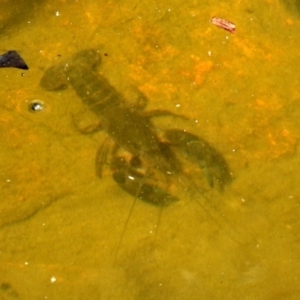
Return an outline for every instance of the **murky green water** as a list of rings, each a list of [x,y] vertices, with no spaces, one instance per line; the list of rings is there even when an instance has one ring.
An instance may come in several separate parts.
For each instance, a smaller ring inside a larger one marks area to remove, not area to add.
[[[233,1],[229,3],[192,1],[120,1],[48,1],[35,2],[33,9],[26,1],[21,2],[15,14],[16,6],[5,1],[6,10],[1,13],[1,44],[4,52],[15,48],[31,68],[26,72],[16,69],[1,69],[0,141],[0,299],[252,299],[298,299],[300,295],[299,285],[300,267],[299,178],[299,104],[299,41],[300,18],[294,2],[268,2]],[[119,242],[134,199],[114,184],[109,167],[105,168],[102,180],[96,176],[94,162],[96,152],[106,137],[104,131],[84,135],[80,130],[98,121],[85,107],[72,89],[54,93],[43,90],[38,84],[46,69],[56,62],[86,48],[97,48],[106,53],[100,72],[126,97],[130,98],[136,87],[150,99],[146,110],[163,109],[190,117],[190,123],[168,117],[154,121],[156,126],[162,128],[183,127],[205,139],[223,154],[233,172],[234,180],[221,195],[216,190],[206,191],[206,198],[192,195],[188,191],[180,190],[178,196],[181,201],[162,210],[139,201],[135,203],[120,246]],[[236,23],[236,34],[231,34],[208,22],[214,15]],[[45,111],[33,113],[27,107],[35,98],[45,103]],[[208,207],[204,211],[196,200]]]

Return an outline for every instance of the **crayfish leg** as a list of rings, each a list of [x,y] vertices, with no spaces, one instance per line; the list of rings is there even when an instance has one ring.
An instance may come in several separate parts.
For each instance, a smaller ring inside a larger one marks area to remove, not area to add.
[[[95,165],[96,175],[100,178],[102,178],[103,166],[106,164],[108,164],[108,155],[111,148],[111,143],[109,142],[109,138],[106,138],[99,149],[96,154],[95,161]]]

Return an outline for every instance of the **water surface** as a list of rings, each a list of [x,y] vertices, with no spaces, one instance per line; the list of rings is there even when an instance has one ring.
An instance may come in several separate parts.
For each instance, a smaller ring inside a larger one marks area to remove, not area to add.
[[[1,142],[0,193],[0,299],[278,299],[298,299],[300,294],[298,281],[300,244],[299,201],[299,98],[299,45],[300,20],[294,5],[275,1],[259,3],[233,1],[229,3],[194,1],[125,1],[75,1],[71,4],[59,0],[36,2],[34,11],[26,12],[26,5],[20,6],[24,13],[17,14],[5,13],[1,34],[3,51],[16,49],[31,68],[26,72],[15,69],[1,69],[0,138]],[[232,171],[234,180],[223,193],[207,189],[204,199],[185,190],[178,191],[180,202],[161,210],[137,200],[120,244],[120,240],[133,199],[114,184],[109,167],[105,169],[102,180],[96,176],[94,164],[95,154],[107,135],[102,131],[84,135],[79,129],[91,126],[98,119],[87,111],[72,89],[54,93],[43,90],[38,84],[46,69],[55,63],[85,48],[96,48],[106,53],[100,71],[118,91],[129,99],[137,88],[149,98],[146,110],[161,109],[188,116],[189,122],[168,117],[155,120],[156,126],[162,129],[182,127],[202,137],[223,154]],[[208,22],[214,15],[236,23],[236,34],[231,34]],[[35,113],[28,111],[28,105],[35,99],[43,101],[46,109]],[[210,214],[201,208],[195,197],[208,208]]]

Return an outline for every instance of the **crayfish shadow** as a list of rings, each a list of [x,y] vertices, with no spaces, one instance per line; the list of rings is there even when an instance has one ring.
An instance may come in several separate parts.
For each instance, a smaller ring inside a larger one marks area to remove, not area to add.
[[[121,239],[121,243],[118,241],[117,257],[115,257],[115,265],[122,266],[134,255],[138,256],[142,256],[146,259],[157,259],[150,257],[157,256],[167,258],[172,256],[172,252],[184,249],[195,249],[199,247],[199,243],[207,245],[206,247],[216,243],[229,243],[238,246],[245,242],[244,238],[238,231],[234,224],[230,219],[230,210],[224,201],[225,192],[221,194],[214,190],[208,191],[204,194],[198,191],[187,189],[178,192],[179,201],[164,207],[157,207],[141,201],[137,199],[132,199],[134,207],[130,214],[130,218],[127,224],[125,216],[123,228],[125,232]],[[128,204],[128,212],[132,204]]]
[[[194,191],[185,190],[178,193],[179,201],[162,208],[137,201],[123,240],[115,266],[123,274],[124,285],[132,287],[131,293],[135,295],[136,299],[182,299],[192,291],[193,284],[197,285],[197,278],[192,279],[193,269],[199,275],[206,272],[206,267],[212,263],[217,270],[222,259],[230,261],[229,257],[234,256],[235,251],[240,248],[240,243],[235,241],[230,231],[234,229],[224,221],[230,210],[224,200],[226,193],[220,194],[213,190],[206,192],[204,199],[199,200],[203,195]],[[213,217],[198,204],[197,200],[201,202]],[[157,223],[159,214],[162,219]],[[186,277],[182,275],[192,275]]]

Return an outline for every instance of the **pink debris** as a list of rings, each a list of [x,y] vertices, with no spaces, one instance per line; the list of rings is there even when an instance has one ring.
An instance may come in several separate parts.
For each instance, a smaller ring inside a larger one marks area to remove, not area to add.
[[[211,19],[211,23],[219,27],[224,29],[225,30],[231,32],[229,33],[234,33],[236,29],[236,27],[234,23],[230,22],[220,18],[214,17]]]

